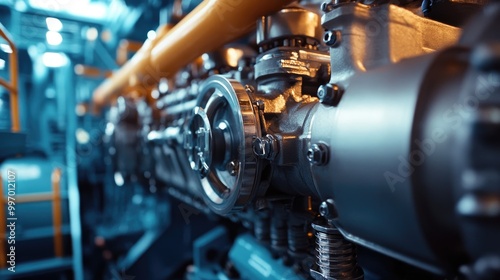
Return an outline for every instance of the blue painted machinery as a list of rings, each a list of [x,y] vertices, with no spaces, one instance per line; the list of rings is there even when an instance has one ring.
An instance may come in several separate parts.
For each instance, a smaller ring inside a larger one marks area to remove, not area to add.
[[[0,279],[149,280],[325,280],[431,279],[480,280],[500,279],[500,163],[500,36],[500,3],[479,1],[287,0],[160,0],[0,1]]]

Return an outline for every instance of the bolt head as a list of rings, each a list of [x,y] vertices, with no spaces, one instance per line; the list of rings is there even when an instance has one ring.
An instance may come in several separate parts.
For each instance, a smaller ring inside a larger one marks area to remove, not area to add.
[[[255,138],[252,145],[254,154],[260,158],[265,159],[272,160],[276,154],[277,152],[276,142],[275,138],[271,135],[267,135],[261,138]]]
[[[324,35],[323,40],[326,45],[330,46],[334,45],[337,41],[337,36],[336,32],[328,31],[326,31]]]
[[[321,5],[321,10],[325,13],[329,12],[331,9],[330,10],[331,5],[331,1],[326,1],[328,2],[323,2]]]
[[[201,178],[205,178],[208,174],[210,172],[210,168],[209,167],[206,163],[202,155],[200,155],[199,162],[197,168],[201,177]]]
[[[320,215],[324,217],[328,215],[329,213],[328,205],[326,201],[322,202],[319,208],[319,211]]]
[[[327,164],[328,160],[328,147],[324,144],[314,144],[308,149],[307,153],[307,157],[311,164],[320,166],[323,165]]]
[[[255,91],[253,86],[249,85],[245,85],[245,91],[248,93],[253,93]]]
[[[254,103],[254,104],[257,108],[258,110],[263,111],[265,107],[264,101],[259,99],[260,100],[256,100]]]
[[[227,170],[231,176],[236,176],[237,173],[239,169],[239,163],[236,161],[230,161],[227,165]]]
[[[336,106],[339,103],[342,96],[342,91],[338,85],[332,84],[328,84],[324,85],[322,85],[318,88],[317,95],[318,99],[319,98],[320,102],[326,105]]]
[[[318,88],[317,95],[321,102],[325,98],[327,94],[326,90],[327,92],[327,87],[324,85],[322,85]]]
[[[319,210],[319,214],[329,220],[337,218],[338,216],[337,212],[333,199],[326,199],[328,200],[322,202],[320,205]]]
[[[265,141],[261,138],[255,138],[255,139],[253,142],[253,148],[254,154],[258,156],[258,157],[262,157],[266,155],[266,146]]]

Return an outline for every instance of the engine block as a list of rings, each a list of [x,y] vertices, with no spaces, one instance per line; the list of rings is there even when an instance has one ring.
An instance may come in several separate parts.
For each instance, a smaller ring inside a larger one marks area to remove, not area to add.
[[[393,4],[382,1],[326,1],[321,7],[293,4],[258,19],[252,33],[206,53],[173,75],[163,75],[144,97],[119,97],[112,110],[110,140],[116,158],[115,173],[126,180],[140,181],[147,186],[152,181],[171,195],[209,215],[216,214],[241,226],[249,235],[239,235],[229,256],[238,270],[251,269],[239,258],[244,255],[253,260],[252,251],[245,251],[245,244],[266,250],[293,270],[294,276],[259,278],[264,279],[384,279],[418,279],[374,263],[373,254],[404,263],[440,277],[454,277],[460,273],[470,279],[494,279],[489,272],[500,263],[500,251],[498,219],[500,213],[498,136],[500,108],[499,42],[500,12],[498,1],[485,6],[483,13],[462,29],[423,15],[414,2]],[[153,51],[153,58],[163,55]]]

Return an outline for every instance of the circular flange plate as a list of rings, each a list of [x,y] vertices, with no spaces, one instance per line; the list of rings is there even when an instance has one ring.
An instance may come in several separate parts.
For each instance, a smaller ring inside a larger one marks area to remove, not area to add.
[[[200,90],[200,95],[197,101],[197,106],[194,110],[194,115],[190,122],[186,131],[185,144],[190,162],[192,168],[199,173],[201,178],[202,194],[207,204],[214,212],[224,215],[233,212],[242,208],[250,202],[255,194],[258,181],[258,161],[252,151],[252,140],[261,136],[258,116],[255,111],[251,98],[239,82],[216,75],[206,80]]]

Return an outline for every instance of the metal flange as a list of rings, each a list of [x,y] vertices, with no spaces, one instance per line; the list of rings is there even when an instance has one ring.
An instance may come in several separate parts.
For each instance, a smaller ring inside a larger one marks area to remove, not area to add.
[[[253,105],[253,101],[242,85],[237,81],[228,79],[222,76],[216,75],[206,80],[200,89],[200,93],[194,113],[185,133],[185,147],[187,151],[191,166],[200,176],[203,197],[208,206],[216,213],[224,215],[241,209],[249,203],[255,195],[259,177],[259,161],[253,153],[252,142],[255,137],[261,137],[259,121]]]

